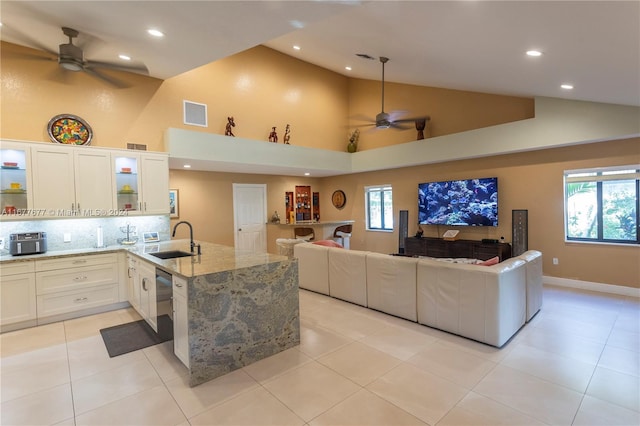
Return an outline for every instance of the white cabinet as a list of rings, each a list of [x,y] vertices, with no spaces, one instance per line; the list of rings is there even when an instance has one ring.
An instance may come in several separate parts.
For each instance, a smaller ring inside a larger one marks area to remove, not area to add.
[[[173,310],[174,344],[174,353],[182,362],[185,366],[189,367],[189,352],[188,329],[187,280],[173,275]]]
[[[138,312],[156,332],[158,331],[157,320],[156,290],[155,279],[155,266],[147,262],[138,259],[137,276],[140,295],[140,300]]]
[[[34,267],[33,262],[27,261],[5,264],[0,269],[0,325],[3,331],[11,330],[10,324],[23,323],[27,321],[31,321],[34,323],[27,326],[35,325],[36,315],[36,289]]]
[[[142,154],[113,152],[112,161],[114,195],[113,204],[118,210],[137,211],[144,214],[169,214],[169,175],[168,156],[164,154],[144,153]]]
[[[118,257],[116,253],[82,256],[76,256],[52,259],[35,260],[35,274],[37,309],[38,322],[45,318],[117,303],[119,299],[119,286]]]
[[[142,155],[142,175],[141,179],[142,189],[142,200],[143,212],[146,214],[169,214],[169,172],[168,159],[167,155],[149,154]]]
[[[48,145],[32,147],[31,154],[33,169],[33,180],[34,208],[48,211],[72,211],[90,215],[94,215],[98,211],[107,211],[113,208],[112,197],[111,158],[109,150],[93,150],[87,147],[72,147],[66,146]],[[61,215],[57,212],[52,215]]]
[[[140,311],[140,294],[141,288],[139,283],[138,272],[138,262],[137,258],[131,255],[127,255],[127,260],[128,265],[127,272],[127,285],[128,299],[129,303],[133,306],[136,311]]]
[[[37,219],[43,217],[72,217],[114,215],[126,210],[140,214],[169,214],[169,168],[168,155],[164,153],[134,152],[127,150],[80,146],[10,141],[2,141],[0,152],[0,213],[22,219]],[[38,211],[37,215],[20,215],[20,211]]]

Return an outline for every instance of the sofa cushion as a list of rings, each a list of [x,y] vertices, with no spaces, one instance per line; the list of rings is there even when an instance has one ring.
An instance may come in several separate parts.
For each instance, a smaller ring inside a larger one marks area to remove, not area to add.
[[[329,292],[330,296],[357,304],[363,306],[367,307],[367,287],[366,258],[367,252],[354,250],[345,250],[341,248],[329,248],[328,252],[329,268]]]
[[[414,258],[374,253],[368,253],[366,257],[367,287],[367,299],[368,307],[413,321],[417,321],[416,300],[416,267],[418,259]]]
[[[328,247],[317,245],[310,243],[301,243],[294,246],[294,257],[298,258],[299,282],[299,287],[327,295],[329,295],[328,264]]]

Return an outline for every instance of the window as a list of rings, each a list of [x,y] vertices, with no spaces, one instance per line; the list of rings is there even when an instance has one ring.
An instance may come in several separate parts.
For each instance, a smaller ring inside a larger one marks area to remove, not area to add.
[[[594,169],[588,170],[565,171],[564,175],[565,187],[565,235],[567,240],[574,241],[609,242],[617,243],[640,244],[640,239],[638,234],[640,187],[640,165],[622,167]]]
[[[384,185],[382,186],[377,186],[365,187],[365,202],[366,210],[367,230],[374,230],[393,231],[393,214],[392,189],[390,185]]]

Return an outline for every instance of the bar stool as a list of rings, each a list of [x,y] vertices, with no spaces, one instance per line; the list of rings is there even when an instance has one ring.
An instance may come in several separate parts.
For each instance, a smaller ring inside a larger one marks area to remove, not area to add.
[[[347,225],[343,225],[339,226],[334,230],[333,239],[337,242],[341,244],[345,249],[350,249],[350,238],[352,234],[352,224]]]
[[[307,227],[297,227],[295,228],[294,229],[294,237],[298,239],[301,239],[306,241],[310,241],[314,239],[314,232],[313,228]]]

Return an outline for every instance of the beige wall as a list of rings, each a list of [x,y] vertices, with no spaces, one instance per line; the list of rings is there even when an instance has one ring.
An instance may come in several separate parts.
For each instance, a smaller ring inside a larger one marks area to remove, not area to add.
[[[352,248],[392,253],[397,251],[398,241],[397,230],[393,234],[365,231],[364,186],[380,184],[393,184],[394,214],[397,221],[399,210],[409,210],[409,235],[415,234],[417,227],[417,184],[423,182],[452,179],[497,176],[499,183],[499,227],[460,227],[460,239],[504,238],[511,242],[511,210],[527,208],[529,217],[529,248],[542,251],[544,255],[544,274],[550,276],[640,288],[640,252],[637,246],[564,243],[563,194],[563,171],[573,169],[635,164],[640,162],[639,138],[620,141],[613,141],[515,154],[382,171],[327,178],[322,180],[321,197],[325,201],[335,189],[343,189],[349,201],[342,212],[332,208],[324,209],[324,220],[355,218],[354,234],[351,243]],[[441,236],[447,226],[424,226],[425,236]],[[552,257],[559,258],[559,265],[552,265]]]
[[[85,119],[94,129],[93,146],[125,148],[127,142],[147,145],[150,151],[164,151],[163,134],[170,127],[220,134],[224,134],[228,115],[235,116],[235,136],[266,141],[272,126],[276,126],[281,142],[286,124],[291,124],[291,144],[345,152],[349,132],[357,122],[352,121],[349,128],[349,117],[364,115],[374,117],[380,110],[380,82],[352,79],[260,46],[203,66],[165,81],[123,72],[105,72],[129,85],[125,88],[116,88],[84,73],[62,72],[55,61],[30,60],[24,55],[34,55],[38,51],[2,42],[0,51],[2,63],[0,138],[49,142],[46,126],[51,117],[63,113],[75,114]],[[533,99],[521,98],[393,84],[387,89],[385,95],[391,108],[431,114],[433,119],[426,132],[436,136],[533,117]],[[416,140],[416,130],[394,131],[367,131],[363,130],[359,143],[359,150]],[[183,100],[206,104],[208,108],[208,128],[183,125]]]
[[[257,47],[165,81],[116,71],[110,74],[129,84],[129,88],[117,89],[82,73],[61,73],[55,61],[26,60],[20,55],[36,51],[2,42],[0,138],[47,141],[46,124],[52,116],[62,113],[76,114],[86,119],[94,129],[94,146],[123,147],[129,142],[147,144],[150,150],[163,150],[163,132],[170,127],[223,134],[227,115],[234,114],[237,123],[236,134],[249,139],[266,140],[271,126],[278,126],[281,135],[287,122],[292,125],[292,144],[341,151],[345,149],[349,132],[356,116],[376,116],[380,107],[380,84],[376,81],[351,79],[263,47]],[[321,193],[322,220],[353,219],[357,220],[352,246],[382,252],[396,252],[397,233],[364,232],[364,185],[390,184],[394,186],[394,210],[409,209],[412,225],[416,222],[417,183],[431,180],[497,175],[500,180],[500,228],[464,229],[462,238],[510,238],[510,215],[512,209],[528,209],[530,221],[530,247],[543,250],[546,275],[640,288],[638,248],[608,245],[566,244],[563,239],[562,171],[566,169],[639,163],[638,139],[487,158],[321,179],[236,174],[171,171],[171,187],[180,190],[180,217],[194,223],[197,238],[229,245],[233,245],[232,183],[267,183],[269,192],[268,211],[284,212],[284,192],[299,184],[309,184]],[[386,111],[401,109],[412,115],[430,114],[432,121],[426,135],[437,136],[528,118],[533,115],[533,101],[529,99],[394,84],[390,84],[385,92]],[[362,132],[359,149],[368,149],[415,140],[415,130]],[[182,99],[208,104],[209,129],[182,125]],[[331,193],[336,189],[345,190],[348,199],[346,207],[340,212],[331,206]],[[269,251],[276,252],[274,239],[289,232],[286,228],[269,226]],[[440,235],[444,229],[427,229],[427,235]],[[550,262],[551,257],[558,257],[561,263],[554,267]]]
[[[499,239],[502,235],[511,242],[511,210],[516,209],[527,209],[529,217],[529,248],[542,251],[544,255],[544,273],[548,276],[640,288],[640,275],[638,271],[640,253],[636,246],[566,243],[564,239],[563,200],[563,170],[633,164],[640,162],[639,138],[613,141],[500,156],[317,179],[262,175],[252,175],[171,170],[171,187],[180,189],[180,215],[194,223],[197,238],[233,246],[232,183],[267,183],[269,216],[276,210],[283,219],[285,191],[293,191],[295,185],[311,185],[313,191],[320,191],[321,221],[355,219],[351,248],[387,253],[398,252],[398,233],[365,231],[364,186],[390,183],[393,187],[394,216],[397,221],[399,210],[409,210],[409,235],[415,234],[417,227],[417,183],[437,180],[497,176],[499,180],[499,227],[459,227],[460,238],[477,240],[485,238]],[[283,227],[268,226],[269,251],[276,254],[275,238],[290,237],[291,230]],[[331,205],[331,194],[338,189],[343,190],[348,198],[344,208],[339,210]],[[444,226],[424,226],[425,236],[441,236],[448,228]],[[553,265],[551,260],[554,256],[559,259],[559,265]]]

